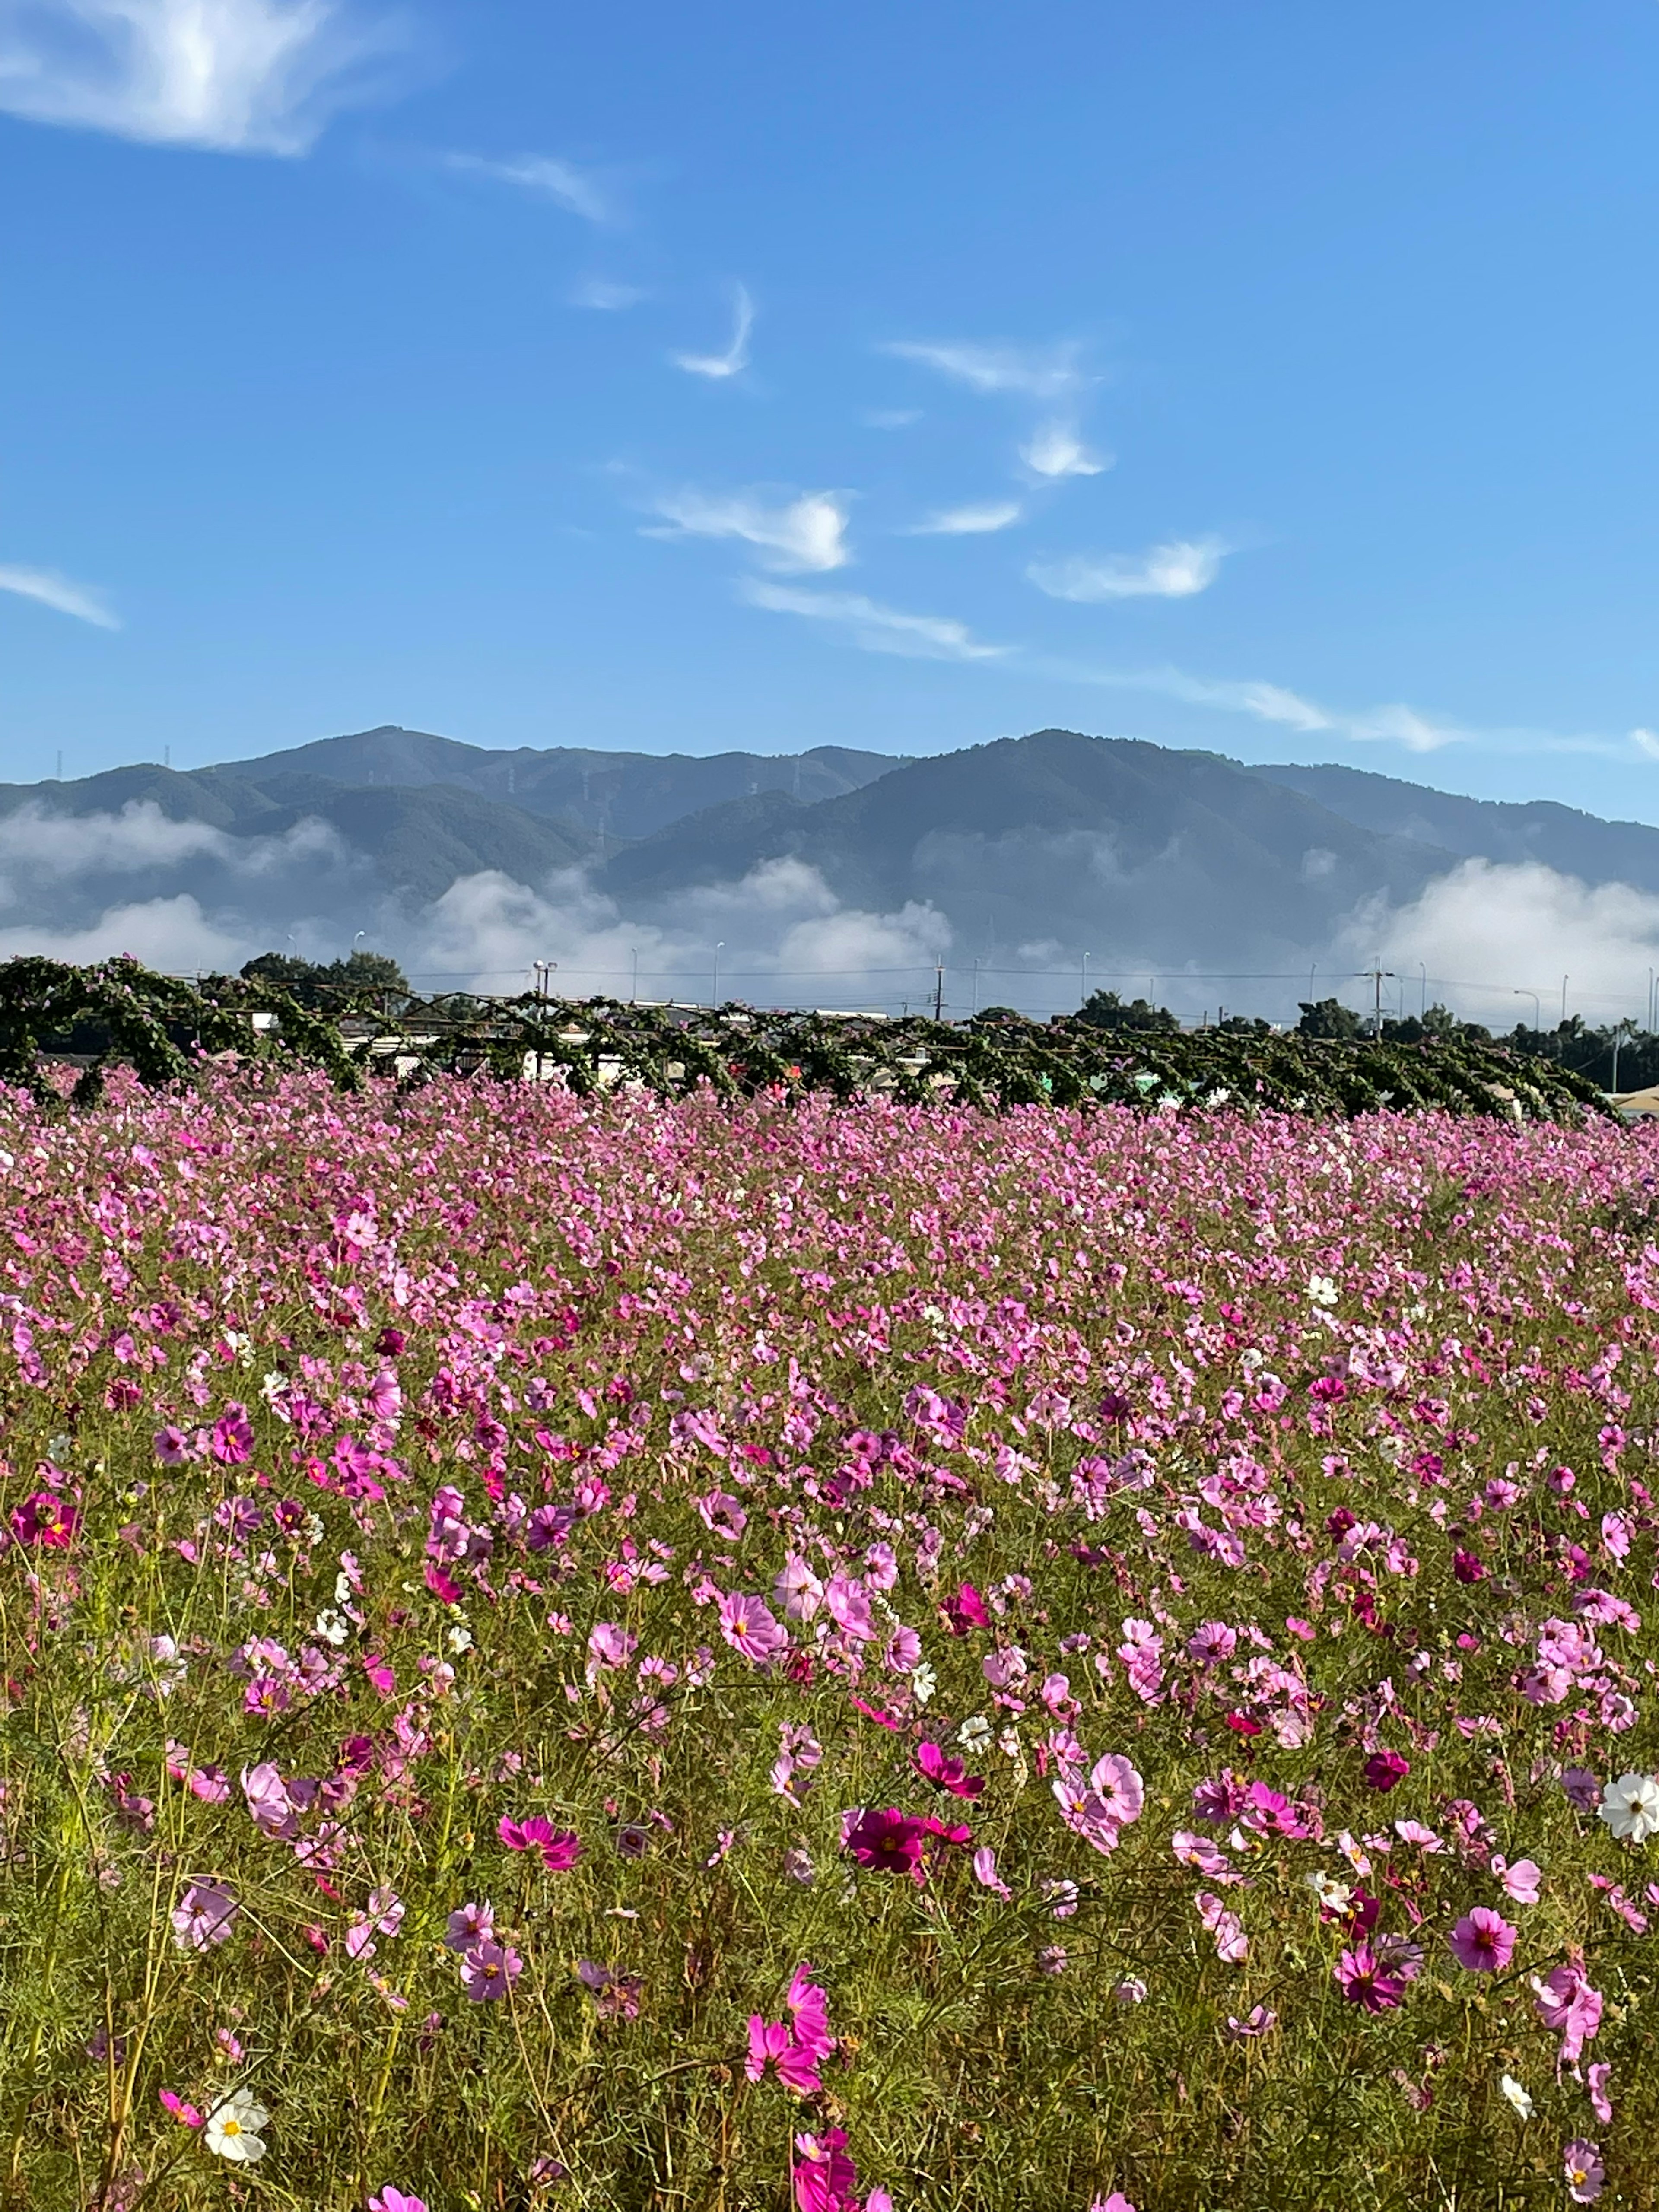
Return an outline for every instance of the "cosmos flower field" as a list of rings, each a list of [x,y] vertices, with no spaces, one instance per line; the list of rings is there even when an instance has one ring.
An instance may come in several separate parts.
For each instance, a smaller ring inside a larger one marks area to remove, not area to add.
[[[210,2207],[874,2212],[1659,2205],[1659,1736],[1653,1707],[1659,1156],[1640,1132],[1383,1115],[1344,1122],[1026,1108],[996,1117],[885,1103],[596,1098],[493,1082],[337,1097],[321,1079],[241,1076],[163,1096],[118,1075],[95,1112],[0,1099],[4,1373],[0,1556],[0,2203],[47,2212]]]

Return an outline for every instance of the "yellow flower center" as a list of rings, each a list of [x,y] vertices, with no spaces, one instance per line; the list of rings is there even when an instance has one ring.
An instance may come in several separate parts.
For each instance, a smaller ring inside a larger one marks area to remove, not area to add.
[[[222,2132],[230,2136],[239,2136],[241,2131],[240,2122],[233,2116],[228,2116],[222,2121]]]

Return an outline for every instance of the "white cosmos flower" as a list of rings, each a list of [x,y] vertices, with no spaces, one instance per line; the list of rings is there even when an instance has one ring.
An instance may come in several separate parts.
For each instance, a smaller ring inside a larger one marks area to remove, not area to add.
[[[261,2132],[270,2117],[246,2088],[237,2089],[208,2116],[205,2124],[205,2140],[209,2149],[234,2162],[254,2162],[264,2154],[265,2146]]]
[[[975,1715],[963,1723],[957,1731],[957,1741],[965,1749],[974,1753],[981,1753],[991,1741],[993,1732],[988,1722],[983,1715]]]
[[[1640,1844],[1659,1831],[1659,1783],[1649,1775],[1629,1772],[1607,1784],[1604,1790],[1598,1815],[1616,1838]]]
[[[1500,2091],[1523,2121],[1529,2119],[1534,2112],[1534,2100],[1526,2090],[1513,2076],[1506,2073],[1500,2077]]]
[[[936,1674],[930,1665],[921,1661],[911,1670],[909,1683],[912,1693],[918,1704],[926,1705],[936,1692],[938,1685]]]
[[[1315,1273],[1309,1279],[1307,1295],[1310,1302],[1322,1308],[1329,1309],[1336,1305],[1339,1295],[1337,1285],[1330,1277]]]
[[[339,1612],[330,1609],[319,1613],[313,1626],[313,1635],[337,1649],[344,1645],[349,1634],[349,1623]]]

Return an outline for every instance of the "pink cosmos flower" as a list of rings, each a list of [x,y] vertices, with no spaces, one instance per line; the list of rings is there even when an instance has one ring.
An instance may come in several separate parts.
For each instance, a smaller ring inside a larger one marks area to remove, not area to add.
[[[759,2083],[769,2069],[775,2069],[782,2083],[798,2095],[815,2094],[821,2089],[817,2055],[795,2039],[787,2022],[768,2022],[758,2013],[750,2016],[748,2024],[749,2051],[744,2068],[749,2081]]]
[[[1571,2200],[1576,2203],[1591,2203],[1600,2197],[1605,2185],[1605,2170],[1596,2144],[1581,2138],[1570,2141],[1564,2148],[1563,2160]]]
[[[1345,2000],[1374,2014],[1399,2007],[1404,1993],[1405,1982],[1388,1970],[1368,1944],[1361,1944],[1342,1953],[1333,1974]]]
[[[788,1634],[760,1598],[735,1593],[720,1598],[719,1614],[721,1632],[728,1644],[742,1656],[757,1666],[765,1667],[788,1644]]]
[[[210,1449],[215,1460],[225,1465],[244,1464],[252,1458],[253,1439],[246,1407],[233,1401],[227,1403],[225,1413],[212,1429]]]
[[[523,1960],[511,1947],[502,1946],[491,1940],[478,1942],[462,1955],[461,1966],[463,1986],[468,1999],[476,2002],[496,2001],[505,1996],[522,1971]]]
[[[1449,1947],[1461,1966],[1474,1972],[1501,1972],[1509,1966],[1517,1933],[1497,1911],[1477,1906],[1456,1923],[1449,1937]]]
[[[1238,2042],[1258,2039],[1268,2034],[1277,2024],[1277,2014],[1258,2002],[1243,2020],[1229,2015],[1225,2032],[1230,2041]]]
[[[826,1992],[811,1980],[811,1966],[804,1961],[797,1967],[786,1996],[786,2005],[792,2016],[794,2035],[798,2042],[817,2059],[829,2056],[836,2047],[836,2039],[828,2027]]]
[[[544,1816],[535,1815],[520,1822],[503,1816],[498,1826],[499,1838],[513,1851],[538,1850],[546,1870],[551,1872],[568,1870],[582,1856],[583,1846],[580,1837],[573,1832],[556,1831]]]
[[[1189,1655],[1201,1665],[1218,1664],[1231,1658],[1237,1649],[1237,1638],[1236,1632],[1223,1622],[1211,1621],[1202,1625],[1188,1641],[1187,1649]]]
[[[1137,2212],[1137,2207],[1121,2191],[1114,2190],[1108,2197],[1094,2199],[1089,2212]]]
[[[576,1976],[593,1995],[597,2014],[603,2019],[619,2018],[629,2021],[639,2016],[643,1983],[638,1975],[619,1974],[592,1960],[584,1959],[577,1964]]]
[[[388,2185],[380,2193],[368,2200],[366,2212],[428,2212],[424,2201]]]
[[[1108,1753],[1096,1763],[1090,1778],[1091,1790],[1105,1804],[1109,1818],[1118,1826],[1129,1826],[1138,1819],[1146,1802],[1143,1780],[1130,1761],[1121,1755]]]
[[[203,2115],[194,2106],[170,2090],[162,2089],[159,2094],[159,2100],[162,2106],[179,2123],[192,2129],[200,2129],[204,2124]]]
[[[922,1821],[896,1808],[863,1811],[846,1834],[844,1846],[858,1865],[867,1869],[916,1875],[919,1871],[926,1832]]]

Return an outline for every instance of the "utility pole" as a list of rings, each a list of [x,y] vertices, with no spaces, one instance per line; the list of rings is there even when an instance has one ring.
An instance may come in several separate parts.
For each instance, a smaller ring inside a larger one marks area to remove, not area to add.
[[[1382,1024],[1381,984],[1383,980],[1394,980],[1394,971],[1382,970],[1380,966],[1367,973],[1374,984],[1374,1012],[1373,1036],[1380,1040]]]
[[[933,1017],[936,1023],[942,1022],[942,1014],[945,973],[944,963],[936,963],[936,980]]]
[[[1419,1020],[1423,1019],[1426,1013],[1426,963],[1419,963],[1421,986],[1421,994],[1419,1011]]]

